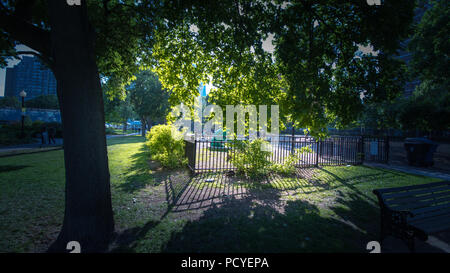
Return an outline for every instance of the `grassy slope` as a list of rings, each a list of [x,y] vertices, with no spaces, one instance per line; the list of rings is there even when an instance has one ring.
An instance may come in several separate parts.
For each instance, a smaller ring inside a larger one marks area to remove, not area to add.
[[[108,140],[108,153],[110,164],[113,204],[117,230],[119,235],[116,242],[117,251],[157,252],[198,251],[233,251],[237,252],[254,251],[268,252],[299,251],[365,251],[365,242],[376,239],[378,228],[378,208],[371,189],[431,182],[438,180],[360,166],[348,167],[326,167],[314,173],[310,181],[287,178],[274,181],[268,198],[259,199],[254,196],[224,203],[222,207],[211,207],[195,219],[189,218],[189,211],[184,214],[167,213],[168,206],[164,181],[173,178],[150,171],[147,161],[148,155],[142,147],[143,137],[120,137]],[[41,153],[0,158],[0,252],[25,252],[44,251],[48,245],[57,235],[64,212],[64,167],[62,150]],[[282,201],[282,210],[274,208]],[[280,188],[291,189],[286,195]],[[208,187],[205,183],[201,182],[199,188]]]

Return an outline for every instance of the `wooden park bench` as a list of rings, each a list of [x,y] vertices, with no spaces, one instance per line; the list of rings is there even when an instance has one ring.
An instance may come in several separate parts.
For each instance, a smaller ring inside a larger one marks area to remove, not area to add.
[[[386,236],[392,235],[401,239],[407,244],[410,251],[415,252],[414,240],[416,237],[424,241],[428,240],[428,235],[450,229],[450,181],[446,181],[419,185],[381,189],[374,190],[373,193],[377,195],[381,211],[381,232],[380,245]]]

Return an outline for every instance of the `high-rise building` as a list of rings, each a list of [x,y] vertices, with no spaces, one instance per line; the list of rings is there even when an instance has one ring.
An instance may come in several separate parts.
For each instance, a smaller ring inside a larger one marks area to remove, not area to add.
[[[412,58],[412,54],[407,48],[409,43],[411,39],[407,39],[401,43],[401,49],[399,52],[399,58],[404,61],[408,66]],[[404,89],[404,97],[410,97],[414,91],[417,86],[421,83],[419,79],[414,79],[411,81],[406,83]],[[414,22],[416,24],[420,23],[421,18],[422,19],[423,14],[432,6],[429,4],[424,4],[423,6],[417,7],[415,11]]]
[[[41,95],[56,95],[56,80],[51,70],[43,64],[41,62],[37,57],[28,56],[24,56],[21,62],[13,67],[6,69],[5,86],[5,96],[19,96],[19,94],[23,89],[27,94],[26,100],[31,99]]]

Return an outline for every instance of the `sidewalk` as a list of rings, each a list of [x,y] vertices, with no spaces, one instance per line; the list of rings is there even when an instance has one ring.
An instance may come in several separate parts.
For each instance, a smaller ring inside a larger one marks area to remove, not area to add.
[[[424,168],[413,167],[409,166],[392,165],[377,163],[365,163],[363,164],[370,167],[383,168],[403,172],[416,175],[420,175],[423,176],[436,178],[444,180],[450,180],[450,175],[448,174],[435,171]]]
[[[33,149],[46,148],[59,147],[63,145],[63,139],[59,138],[55,138],[55,144],[42,144],[39,138],[39,142],[10,146],[2,147],[0,148],[0,152],[10,152],[22,150],[26,151],[27,150]]]
[[[55,140],[55,144],[42,144],[39,138],[39,142],[17,145],[12,146],[0,147],[0,155],[3,154],[13,153],[18,152],[22,152],[26,153],[32,150],[34,150],[41,149],[46,150],[50,148],[62,148],[63,144],[63,139],[61,138],[56,138]],[[127,136],[140,135],[140,133],[131,133],[133,134],[119,135],[107,135],[106,137],[107,139],[111,138],[122,137]]]
[[[106,135],[107,140],[109,138],[121,137],[128,136],[135,136],[135,135],[139,136],[142,134],[138,133],[133,133],[131,134],[112,135]]]

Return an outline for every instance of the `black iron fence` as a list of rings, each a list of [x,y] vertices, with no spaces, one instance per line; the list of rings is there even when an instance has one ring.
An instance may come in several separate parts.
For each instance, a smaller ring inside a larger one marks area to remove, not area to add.
[[[283,164],[290,154],[303,147],[309,147],[308,152],[299,154],[296,166],[301,167],[324,166],[353,165],[361,164],[366,161],[387,163],[389,154],[389,140],[386,138],[381,138],[361,136],[337,136],[318,141],[311,137],[281,135],[278,140],[270,145],[270,152],[269,160],[274,163]],[[185,141],[185,150],[188,161],[189,168],[194,172],[235,170],[231,160],[237,153],[234,146],[231,141],[225,139],[219,140],[212,137],[203,137]]]

